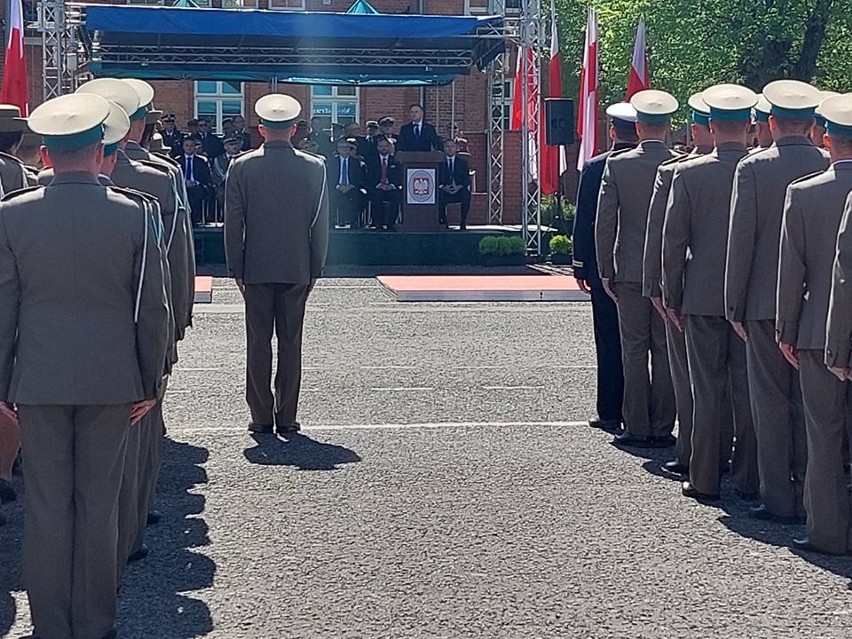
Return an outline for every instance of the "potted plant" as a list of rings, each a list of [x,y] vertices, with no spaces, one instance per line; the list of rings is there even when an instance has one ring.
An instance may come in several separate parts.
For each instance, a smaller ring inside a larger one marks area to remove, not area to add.
[[[526,246],[524,240],[517,236],[486,236],[479,242],[479,252],[481,256],[482,266],[514,266],[526,264]]]
[[[553,264],[566,265],[572,264],[573,243],[571,238],[565,235],[555,235],[550,240],[549,245],[551,256],[551,261]]]

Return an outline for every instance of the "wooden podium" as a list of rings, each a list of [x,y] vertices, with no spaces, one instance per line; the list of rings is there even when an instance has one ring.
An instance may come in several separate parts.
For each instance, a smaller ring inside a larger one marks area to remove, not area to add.
[[[401,152],[395,153],[395,158],[401,163],[403,171],[402,216],[402,225],[405,230],[436,231],[445,228],[438,223],[439,208],[438,203],[438,170],[444,159],[444,154],[440,152]]]

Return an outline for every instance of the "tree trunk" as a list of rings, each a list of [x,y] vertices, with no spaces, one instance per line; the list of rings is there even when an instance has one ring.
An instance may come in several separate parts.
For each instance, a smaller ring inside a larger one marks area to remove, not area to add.
[[[807,20],[805,33],[799,57],[792,69],[792,77],[803,81],[810,82],[814,75],[821,49],[825,39],[827,25],[831,12],[833,0],[817,0],[813,9]]]

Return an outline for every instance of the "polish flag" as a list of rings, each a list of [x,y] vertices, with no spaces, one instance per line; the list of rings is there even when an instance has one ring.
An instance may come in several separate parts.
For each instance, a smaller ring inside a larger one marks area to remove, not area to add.
[[[546,144],[546,121],[542,119],[540,143],[541,153],[541,165],[540,184],[542,194],[548,195],[557,193],[559,189],[559,178],[567,168],[564,146],[550,146]],[[551,0],[551,40],[548,83],[548,98],[563,98],[561,71],[561,58],[559,50],[558,34],[554,1]]]
[[[18,106],[23,117],[28,117],[28,82],[24,52],[24,28],[23,21],[22,0],[10,0],[10,14],[8,22],[9,34],[5,56],[5,65],[0,92],[0,102]]]
[[[640,20],[637,29],[635,42],[625,101],[629,101],[633,95],[643,90],[649,89],[650,85],[646,51],[646,32],[644,20]]]
[[[599,152],[598,142],[599,112],[598,98],[599,84],[598,44],[597,21],[595,11],[590,7],[588,13],[584,53],[583,67],[580,79],[580,96],[578,108],[578,134],[581,139],[577,167],[581,171],[585,163]]]
[[[539,155],[535,136],[539,135],[540,130],[539,123],[540,116],[539,107],[540,94],[539,89],[539,75],[535,60],[533,49],[529,47],[521,47],[518,52],[516,72],[514,84],[510,128],[514,131],[522,131],[525,117],[528,135],[527,144],[529,163],[528,181],[533,183],[538,177]],[[526,105],[524,105],[524,82],[527,86]]]

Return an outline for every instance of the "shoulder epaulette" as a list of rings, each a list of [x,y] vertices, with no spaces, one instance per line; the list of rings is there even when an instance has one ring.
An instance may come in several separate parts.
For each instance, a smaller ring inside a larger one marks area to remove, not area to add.
[[[147,167],[152,168],[171,177],[171,169],[159,162],[148,159],[135,160],[135,162]]]
[[[147,204],[153,202],[158,202],[156,197],[141,191],[131,188],[122,186],[111,185],[104,188],[128,197],[132,199],[139,199],[143,201],[143,204]]]
[[[17,157],[8,153],[0,151],[0,158],[5,160],[9,160],[19,165],[23,168],[26,168],[26,165]]]
[[[29,186],[9,192],[3,196],[1,201],[5,202],[10,200],[21,195],[45,188],[43,185],[32,185],[34,186]]]
[[[816,171],[800,177],[792,181],[789,185],[792,185],[807,181],[818,176],[822,175],[827,171]]]

